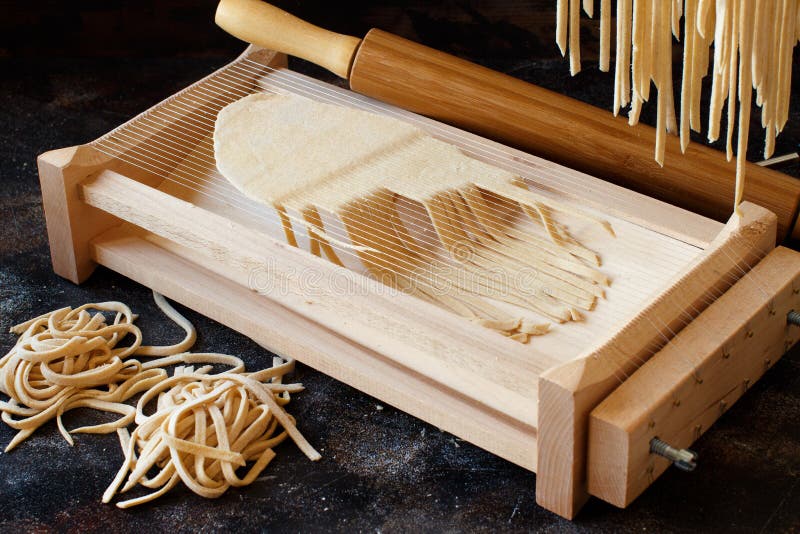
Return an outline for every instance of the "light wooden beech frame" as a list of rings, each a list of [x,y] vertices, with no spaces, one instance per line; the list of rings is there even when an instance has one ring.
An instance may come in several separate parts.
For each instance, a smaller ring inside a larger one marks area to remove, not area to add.
[[[160,187],[165,178],[107,155],[91,144],[47,152],[38,159],[54,271],[77,284],[86,279],[98,264],[111,268],[250,337],[276,353],[296,359],[532,471],[537,471],[537,503],[571,519],[591,494],[623,507],[655,480],[668,463],[649,454],[649,441],[654,435],[683,447],[694,441],[722,412],[669,409],[680,396],[693,406],[730,405],[740,393],[731,393],[730,384],[751,383],[770,365],[797,340],[786,325],[785,312],[800,304],[800,254],[775,247],[776,216],[760,207],[745,203],[742,217],[720,224],[576,172],[571,177],[592,196],[576,199],[659,235],[696,246],[698,251],[662,289],[644,301],[637,315],[566,363],[540,354],[533,358],[530,349],[405,294],[388,295],[379,283],[320,259],[209,207],[192,203]],[[512,159],[556,170],[556,165],[464,132],[428,121],[468,142],[502,151]],[[253,291],[250,275],[268,259],[274,267],[268,275],[285,284],[286,290],[264,294]],[[251,46],[232,64],[257,62],[268,68],[285,67],[285,56]],[[315,292],[307,295],[291,273],[307,268],[322,274]],[[346,277],[359,291],[340,296],[328,285],[333,277]],[[157,148],[177,161],[190,156],[184,145],[161,145]],[[179,98],[214,79],[215,73],[172,98]],[[321,90],[345,92],[307,78]],[[726,293],[709,304],[708,293]],[[710,326],[718,330],[714,336],[702,336]],[[720,354],[735,361],[722,367]],[[690,358],[669,356],[677,350]]]

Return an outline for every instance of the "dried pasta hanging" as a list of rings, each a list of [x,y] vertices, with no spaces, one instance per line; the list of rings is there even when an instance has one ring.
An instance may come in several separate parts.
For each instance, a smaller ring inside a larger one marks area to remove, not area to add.
[[[772,157],[775,139],[787,122],[790,97],[793,48],[800,39],[800,1],[789,0],[618,0],[616,18],[616,67],[613,111],[615,115],[630,103],[629,124],[637,124],[642,104],[649,100],[651,81],[658,90],[655,160],[663,166],[666,133],[680,134],[682,151],[688,146],[690,130],[701,131],[700,110],[702,80],[711,70],[712,86],[708,131],[708,140],[713,142],[719,138],[724,106],[727,100],[726,154],[729,162],[733,155],[733,131],[737,122],[736,109],[737,94],[739,101],[735,200],[733,205],[737,211],[743,195],[752,93],[756,89],[756,104],[761,107],[761,122],[766,131],[764,158]],[[562,53],[570,55],[570,70],[573,75],[580,71],[580,0],[557,0],[557,42]],[[681,40],[680,20],[683,16],[683,73],[681,83],[680,126],[677,121],[672,90],[672,36]],[[609,70],[610,12],[607,0],[601,0],[600,46],[600,70]],[[589,16],[593,16],[593,0],[583,0],[583,9]],[[712,43],[714,47],[713,62],[709,56]]]

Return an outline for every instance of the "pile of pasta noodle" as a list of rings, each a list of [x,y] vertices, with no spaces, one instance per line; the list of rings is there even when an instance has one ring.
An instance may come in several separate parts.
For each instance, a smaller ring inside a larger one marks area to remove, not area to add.
[[[120,302],[90,303],[74,309],[67,307],[40,316],[11,328],[11,332],[19,335],[17,343],[0,361],[0,391],[10,397],[8,401],[0,401],[0,411],[4,423],[19,431],[5,449],[9,452],[46,422],[55,418],[61,435],[72,445],[73,440],[61,421],[63,414],[75,408],[84,407],[122,414],[122,418],[109,423],[79,428],[71,431],[78,433],[110,433],[133,422],[134,411],[132,406],[124,404],[126,400],[166,378],[167,374],[162,367],[176,360],[161,358],[143,363],[131,356],[169,356],[183,353],[195,343],[196,332],[191,323],[175,311],[160,294],[154,294],[158,306],[187,332],[184,340],[174,346],[142,346],[142,331],[133,323],[136,318],[128,306]],[[133,341],[123,348],[117,345],[128,336],[133,336]],[[103,312],[113,312],[114,320],[109,324]]]
[[[793,49],[800,39],[800,2],[794,0],[618,0],[616,11],[616,49],[614,114],[630,103],[629,124],[637,124],[642,104],[650,99],[651,80],[657,91],[657,133],[655,159],[663,166],[666,133],[679,134],[684,152],[689,142],[689,130],[701,132],[700,111],[702,81],[711,63],[712,88],[707,139],[713,142],[719,138],[723,107],[727,99],[727,155],[729,162],[733,154],[732,141],[736,118],[736,96],[739,100],[735,205],[737,209],[743,193],[752,93],[756,89],[756,104],[762,108],[761,122],[766,131],[764,159],[772,157],[776,137],[783,129],[788,119]],[[581,1],[585,12],[592,18],[595,0],[557,0],[557,43],[563,55],[569,50],[571,74],[580,72],[580,21]],[[610,66],[611,16],[611,0],[600,0],[600,69],[607,72]],[[681,91],[680,124],[676,115],[673,92],[672,36],[684,42]],[[708,57],[713,43],[713,62]]]
[[[172,377],[154,386],[140,398],[136,411],[137,427],[130,436],[123,428],[119,432],[126,458],[117,476],[103,496],[103,502],[109,502],[118,491],[125,492],[139,485],[156,490],[149,494],[117,503],[120,508],[131,507],[154,499],[168,491],[181,481],[195,493],[208,498],[220,497],[230,486],[244,486],[252,483],[275,456],[272,448],[290,436],[310,460],[317,460],[321,457],[296,429],[293,418],[281,408],[290,400],[289,393],[303,390],[300,384],[281,384],[281,377],[293,369],[294,362],[276,358],[273,367],[254,373],[227,372],[211,375],[211,366],[178,368]],[[156,405],[154,413],[148,416],[144,414],[145,407],[154,401]],[[242,477],[235,472],[249,462],[254,462]],[[127,483],[120,489],[127,475]],[[147,477],[153,469],[156,474]]]
[[[229,487],[250,484],[275,455],[271,449],[289,435],[313,461],[321,458],[296,429],[293,419],[281,407],[290,401],[289,393],[303,390],[301,384],[282,384],[282,377],[294,368],[294,362],[274,358],[273,367],[247,374],[242,360],[228,354],[185,352],[196,342],[196,329],[159,294],[153,292],[158,307],[186,332],[182,342],[168,346],[142,346],[142,332],[134,323],[137,317],[123,302],[90,303],[74,309],[66,307],[35,318],[10,329],[20,336],[14,347],[0,360],[0,391],[10,398],[0,401],[1,420],[18,431],[5,450],[12,450],[46,422],[55,419],[62,436],[72,445],[71,433],[118,433],[126,457],[119,475],[104,497],[104,502],[111,500],[128,469],[133,470],[122,492],[136,485],[161,488],[153,493],[117,504],[123,508],[154,499],[182,480],[188,487],[204,497],[218,497]],[[64,413],[77,408],[90,408],[123,416],[113,421],[67,431],[61,419]],[[147,417],[143,410],[152,399],[157,398],[156,412]],[[237,478],[236,469],[254,461],[245,478]],[[136,407],[126,403],[135,395],[144,392]],[[215,364],[229,367],[224,372],[210,374]],[[151,468],[161,469],[156,477],[146,478]],[[171,378],[165,367],[179,365]],[[139,425],[130,436],[126,428],[133,423]],[[119,346],[128,336],[133,338],[129,345]],[[155,357],[142,362],[135,357]]]

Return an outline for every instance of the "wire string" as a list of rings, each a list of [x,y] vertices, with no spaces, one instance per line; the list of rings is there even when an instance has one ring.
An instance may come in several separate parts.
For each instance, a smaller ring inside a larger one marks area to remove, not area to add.
[[[681,263],[686,259],[682,257],[681,257],[679,258],[678,259],[679,263]],[[186,112],[190,114],[192,113],[192,110],[184,108],[182,109],[186,109]],[[180,120],[180,118],[178,117],[173,116],[174,119]],[[214,157],[212,156],[208,156],[208,159],[210,160]],[[209,129],[214,127],[212,125],[208,125]],[[209,119],[207,120],[210,120],[210,116]]]
[[[337,237],[347,238],[346,237],[348,236],[342,235],[341,235]],[[225,184],[225,185],[232,188],[226,181]],[[177,164],[178,162],[177,160],[173,160],[173,162]],[[131,139],[138,140],[142,138],[140,138],[133,138]],[[428,241],[428,244],[432,244],[432,242]],[[207,169],[203,169],[204,171]]]
[[[214,156],[212,156],[207,156],[210,161],[213,157]],[[682,260],[684,260],[685,259],[681,257],[680,259],[679,257],[679,261]],[[239,93],[240,96],[244,96],[244,94]],[[209,120],[211,119],[212,115],[209,115]],[[233,187],[231,186],[230,186],[231,188]]]
[[[207,118],[210,120],[213,116],[213,115],[206,113]],[[198,102],[195,101],[196,105]]]
[[[241,201],[241,194],[226,181],[215,181],[206,177],[215,172],[211,134],[218,111],[227,104],[256,91],[278,93],[257,85],[260,81],[278,89],[379,112],[417,125],[443,139],[457,141],[463,153],[517,170],[529,180],[533,177],[547,184],[528,183],[547,194],[560,193],[567,197],[582,196],[575,192],[580,191],[585,195],[585,183],[579,182],[578,173],[568,172],[557,166],[548,169],[548,174],[563,180],[555,185],[552,178],[542,176],[535,172],[538,163],[533,156],[512,156],[491,145],[483,145],[473,137],[460,134],[435,122],[387,107],[380,107],[368,100],[340,91],[330,91],[298,74],[272,68],[246,58],[220,70],[200,83],[175,96],[164,105],[152,109],[93,143],[102,152],[220,202],[239,208],[265,222],[278,224],[275,220],[264,216],[263,210],[256,210]],[[712,288],[702,295],[700,302],[709,305],[739,279],[732,270],[721,277],[726,287]],[[686,265],[686,256],[660,254],[652,262],[661,266]],[[745,258],[731,258],[727,250],[722,250],[741,274],[745,274],[751,266]],[[689,307],[680,309],[680,315],[687,318],[680,328],[689,323],[701,311],[691,302]],[[647,318],[666,343],[670,338],[663,333],[666,329],[673,339],[677,333],[665,322],[663,330]],[[492,214],[511,224],[506,213],[485,202]],[[610,192],[608,197],[619,201],[619,205],[631,204],[629,198]],[[634,369],[644,362],[645,356],[627,355],[624,360],[635,359]],[[176,144],[192,156],[185,159],[174,155]],[[426,221],[412,214],[410,223],[421,228]],[[346,235],[330,228],[326,233],[347,239]],[[355,255],[351,250],[334,245],[339,253]],[[618,368],[613,371],[628,376],[624,368],[614,361]],[[166,155],[159,150],[147,150],[148,145],[164,148]],[[461,224],[447,217],[445,224]],[[646,268],[636,270],[641,274],[649,273]],[[662,344],[656,343],[653,353],[657,352]],[[614,299],[628,298],[622,295],[614,295]],[[211,194],[207,189],[222,190]],[[271,75],[263,79],[265,71]],[[572,189],[565,189],[572,184],[576,186]]]

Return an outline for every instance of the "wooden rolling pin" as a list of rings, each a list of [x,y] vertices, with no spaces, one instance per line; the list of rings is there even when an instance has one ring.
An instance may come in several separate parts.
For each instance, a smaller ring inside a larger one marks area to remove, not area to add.
[[[310,24],[260,0],[221,0],[216,13],[216,24],[244,41],[311,61],[350,81],[351,90],[457,126],[717,220],[726,221],[732,211],[736,162],[728,162],[722,152],[696,143],[691,143],[685,154],[681,154],[679,138],[668,135],[664,168],[654,161],[655,129],[646,125],[628,126],[627,120],[590,105],[377,29],[371,29],[363,39],[334,33]],[[774,212],[778,217],[778,239],[800,238],[800,228],[796,224],[800,195],[800,181],[778,172],[748,163],[745,198]]]

